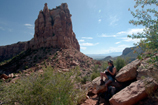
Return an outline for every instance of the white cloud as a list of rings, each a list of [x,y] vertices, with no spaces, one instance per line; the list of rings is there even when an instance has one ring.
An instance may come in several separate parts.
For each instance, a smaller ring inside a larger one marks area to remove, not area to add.
[[[0,30],[6,30],[2,27],[0,27]]]
[[[102,20],[100,19],[98,20],[99,24]]]
[[[131,35],[132,34],[137,34],[139,32],[143,32],[143,28],[134,28],[136,29],[132,29],[128,31],[127,30],[127,34]]]
[[[124,31],[120,31],[122,32],[118,32],[117,34],[125,34],[127,32]]]
[[[116,22],[120,20],[118,19],[117,15],[113,16],[111,16],[109,17],[111,22],[110,23],[111,26],[114,26],[118,24]]]
[[[139,32],[143,32],[143,28],[133,28],[135,29],[130,29],[126,31],[122,31],[117,33],[118,35],[123,34],[129,35],[136,34]]]
[[[101,13],[101,9],[97,12]]]
[[[34,29],[34,26],[31,24],[24,24],[27,28],[32,29]]]
[[[102,51],[102,53],[106,54],[114,52],[121,52],[126,48],[131,46],[125,45],[120,45],[116,47],[111,47],[107,49]]]
[[[114,44],[118,44],[122,42],[117,42]]]
[[[81,37],[84,39],[94,39],[91,37]]]
[[[102,34],[98,37],[116,37],[116,35],[110,35]]]
[[[85,47],[81,47],[82,50],[86,50],[88,48]]]
[[[130,35],[134,34],[138,34],[136,33],[141,32],[139,33],[143,32],[143,28],[132,28],[134,29],[130,29],[126,31],[121,31],[113,35],[108,35],[104,33],[97,37],[117,37]]]
[[[79,40],[79,42],[84,42],[84,40]]]
[[[79,45],[84,46],[94,46],[100,44],[98,43],[82,43]]]
[[[29,26],[30,27],[34,25],[30,24],[24,24],[25,26]]]
[[[131,42],[135,43],[140,42],[140,39],[134,39],[126,37],[122,37],[121,39],[126,42]]]

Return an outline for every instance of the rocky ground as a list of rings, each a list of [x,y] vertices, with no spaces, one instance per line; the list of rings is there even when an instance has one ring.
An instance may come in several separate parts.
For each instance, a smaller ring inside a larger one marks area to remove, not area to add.
[[[50,66],[54,68],[56,70],[60,72],[67,72],[77,67],[79,68],[81,75],[81,77],[88,76],[93,72],[93,69],[96,64],[98,64],[98,62],[87,56],[75,49],[62,49],[46,48],[42,48],[38,50],[28,51],[23,53],[17,56],[9,62],[5,64],[0,66],[0,69],[4,71],[8,75],[12,73],[27,72],[24,74],[28,75],[32,72],[37,72],[35,71],[41,72],[43,71],[43,67]]]
[[[116,80],[118,81],[120,85],[124,85],[120,91],[119,91],[115,94],[109,99],[109,103],[112,105],[134,105],[132,104],[141,105],[158,105],[158,99],[154,96],[152,96],[153,92],[157,91],[158,85],[158,83],[154,80],[157,78],[154,78],[155,72],[157,75],[157,69],[154,65],[149,63],[150,59],[151,58],[146,58],[142,60],[136,60],[123,67],[117,74],[116,76]],[[89,96],[89,94],[86,94],[90,97],[82,104],[85,105],[95,105],[97,101],[92,97],[96,97],[95,98],[97,97],[96,93],[90,90],[91,91],[88,91],[93,93],[93,96]],[[86,84],[90,87],[94,88],[94,86],[98,86],[98,90],[102,88],[99,85],[100,81],[100,77],[98,77],[92,81],[92,84]],[[107,105],[109,104],[104,102],[101,104]],[[127,83],[128,81],[128,84],[124,84]],[[154,55],[157,56],[158,56],[158,55]],[[134,81],[131,81],[132,80]]]

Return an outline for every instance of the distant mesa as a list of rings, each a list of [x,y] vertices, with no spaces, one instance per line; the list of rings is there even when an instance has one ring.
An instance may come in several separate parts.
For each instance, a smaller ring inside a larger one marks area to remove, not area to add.
[[[114,59],[110,56],[108,56],[103,59],[105,61],[106,61]]]
[[[143,50],[139,47],[132,47],[128,48],[125,48],[122,53],[122,55],[115,57],[108,56],[101,60],[106,61],[111,60],[109,59],[115,60],[119,57],[123,58],[123,59],[127,60],[128,63],[136,59],[139,54],[143,53]],[[134,53],[135,52],[137,53]]]
[[[18,54],[22,51],[26,51],[27,49],[31,49],[33,50],[38,49],[44,47],[61,48],[65,49],[70,48],[78,49],[76,50],[80,51],[80,47],[75,34],[72,29],[72,24],[70,10],[69,12],[68,5],[65,3],[63,3],[59,6],[54,9],[48,9],[47,4],[46,2],[44,8],[44,9],[40,11],[38,17],[35,22],[35,28],[34,39],[33,37],[30,41],[24,42],[19,42],[15,44],[4,46],[0,46],[0,62],[4,60],[8,59]]]

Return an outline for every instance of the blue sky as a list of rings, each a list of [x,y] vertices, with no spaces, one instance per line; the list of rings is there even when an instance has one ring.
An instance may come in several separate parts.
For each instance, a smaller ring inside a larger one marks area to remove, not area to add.
[[[122,52],[124,48],[133,46],[133,43],[139,40],[134,40],[127,38],[128,33],[129,34],[140,32],[144,29],[140,26],[134,26],[131,24],[129,24],[129,20],[134,19],[128,10],[129,7],[134,11],[133,7],[135,3],[134,0],[37,0],[1,0],[0,3],[0,46],[10,44],[16,43],[19,41],[27,41],[33,38],[34,32],[34,22],[37,17],[40,10],[43,10],[44,3],[48,3],[48,8],[50,9],[54,8],[62,3],[67,3],[69,8],[72,15],[72,19],[73,29],[80,44],[81,50],[84,54],[107,54],[113,52]]]

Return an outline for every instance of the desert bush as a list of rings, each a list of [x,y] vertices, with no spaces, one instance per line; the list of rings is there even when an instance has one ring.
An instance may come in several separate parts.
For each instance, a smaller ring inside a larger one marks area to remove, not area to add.
[[[121,68],[125,66],[125,60],[123,58],[119,57],[115,60],[117,61],[113,61],[115,62],[115,65],[118,72]]]
[[[30,67],[26,66],[24,68],[25,70],[29,68]]]
[[[15,84],[12,83],[8,84],[1,84],[0,87],[0,93],[1,101],[8,105],[14,105],[16,101],[17,104],[18,102],[18,105],[73,105],[78,103],[81,98],[80,93],[81,95],[81,91],[74,88],[74,83],[76,82],[69,78],[75,73],[74,71],[67,73],[62,74],[62,73],[55,72],[51,67],[46,67],[48,68],[43,71],[46,71],[42,74],[33,73],[28,77],[24,76],[19,79],[15,82]]]
[[[88,78],[86,77],[88,76],[86,76],[82,78],[81,81],[82,84],[86,84]]]
[[[93,70],[96,74],[98,71],[98,67],[100,66],[96,64],[93,69]]]
[[[100,72],[103,70],[99,68],[99,65],[95,65],[91,74],[90,79],[91,81],[97,77],[100,76]]]
[[[102,71],[105,71],[107,69],[108,65],[107,61],[104,61],[102,65]]]
[[[91,81],[95,79],[96,77],[100,76],[100,75],[99,71],[98,73],[93,72],[91,75]]]

